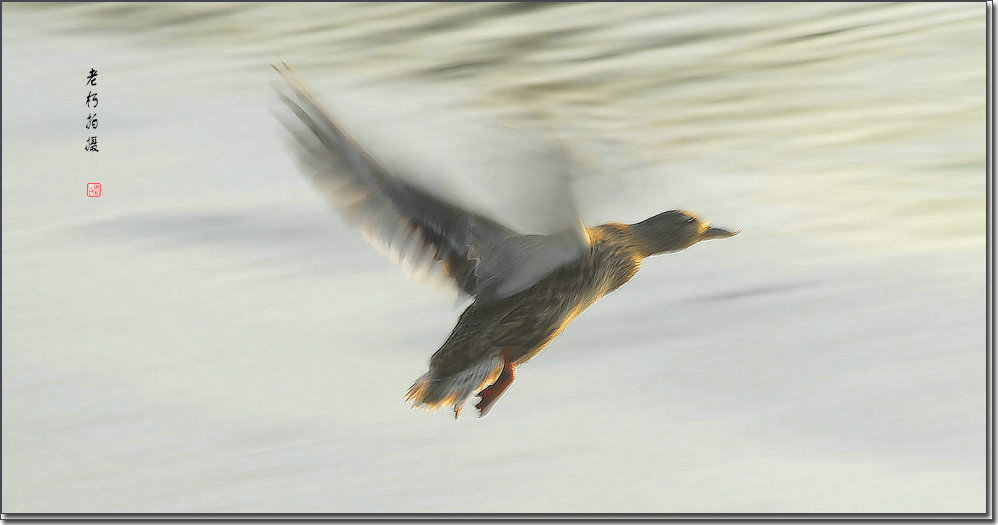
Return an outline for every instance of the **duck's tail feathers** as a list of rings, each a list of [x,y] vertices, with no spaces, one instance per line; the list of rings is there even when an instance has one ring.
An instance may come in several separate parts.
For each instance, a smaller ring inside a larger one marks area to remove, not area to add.
[[[501,355],[493,355],[467,368],[452,375],[443,377],[435,377],[431,370],[415,381],[408,391],[405,399],[413,401],[413,408],[420,407],[435,410],[443,406],[453,405],[455,419],[459,416],[464,404],[476,393],[496,381],[502,371],[505,362]]]

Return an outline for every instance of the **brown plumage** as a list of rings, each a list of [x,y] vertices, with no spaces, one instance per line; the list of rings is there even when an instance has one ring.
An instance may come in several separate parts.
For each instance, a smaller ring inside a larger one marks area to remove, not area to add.
[[[637,272],[645,256],[685,249],[701,240],[728,237],[738,233],[711,227],[689,213],[676,210],[665,212],[633,225],[610,223],[586,229],[571,209],[574,223],[551,235],[523,235],[499,223],[435,196],[379,166],[313,99],[285,65],[280,71],[288,82],[289,95],[281,97],[303,125],[288,124],[302,149],[302,161],[317,184],[346,218],[362,229],[368,239],[385,249],[409,269],[440,270],[463,292],[476,298],[460,317],[449,337],[430,359],[429,370],[412,385],[406,396],[417,407],[452,406],[457,417],[466,401],[476,392],[482,399],[476,406],[483,416],[514,380],[516,367],[528,361],[556,337],[578,315],[604,295],[623,285]]]

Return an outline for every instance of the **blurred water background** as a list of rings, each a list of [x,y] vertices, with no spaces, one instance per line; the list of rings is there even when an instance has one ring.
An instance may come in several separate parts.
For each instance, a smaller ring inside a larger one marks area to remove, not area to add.
[[[579,4],[5,4],[2,8],[3,49],[2,184],[3,511],[21,512],[983,512],[985,508],[985,7],[983,3]],[[411,83],[463,91],[480,107],[521,114],[578,149],[590,163],[576,190],[585,222],[636,221],[666,209],[687,208],[743,234],[649,260],[633,281],[593,306],[525,368],[488,418],[410,411],[401,398],[456,321],[453,297],[411,281],[330,211],[299,173],[278,122],[271,64],[280,55],[323,97],[326,81],[375,86]],[[99,153],[84,153],[86,74],[97,68]],[[102,182],[102,198],[85,198],[86,182]]]

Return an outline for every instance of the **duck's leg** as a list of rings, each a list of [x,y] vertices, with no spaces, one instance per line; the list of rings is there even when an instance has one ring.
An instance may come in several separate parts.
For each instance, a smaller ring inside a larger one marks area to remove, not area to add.
[[[510,361],[508,350],[503,349],[504,364],[503,369],[499,376],[493,384],[483,389],[477,394],[481,399],[475,406],[480,412],[480,417],[484,416],[488,413],[495,402],[509,387],[515,378],[515,365]]]

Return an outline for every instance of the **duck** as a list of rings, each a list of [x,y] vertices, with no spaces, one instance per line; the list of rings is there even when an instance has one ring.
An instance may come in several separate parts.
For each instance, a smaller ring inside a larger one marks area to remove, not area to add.
[[[283,121],[298,147],[300,165],[320,191],[350,224],[360,229],[366,239],[420,275],[439,275],[472,300],[442,345],[430,356],[428,370],[415,380],[403,397],[414,408],[436,409],[449,406],[457,419],[466,403],[474,396],[479,417],[489,414],[499,398],[512,386],[519,368],[548,346],[573,320],[602,297],[626,284],[639,270],[646,257],[681,251],[705,240],[730,238],[741,231],[717,227],[688,210],[668,210],[633,224],[609,223],[587,227],[577,218],[564,230],[546,234],[523,233],[499,220],[441,196],[381,164],[317,101],[287,64],[273,65],[285,81],[278,94],[292,116]]]

